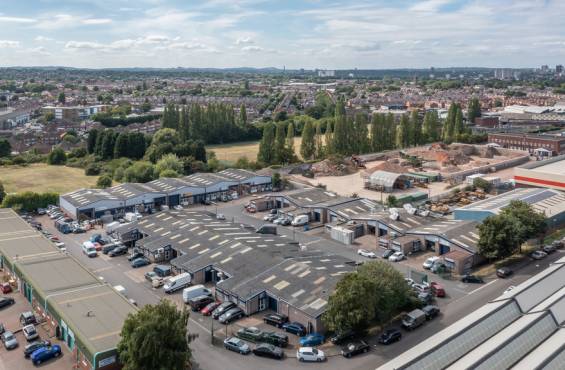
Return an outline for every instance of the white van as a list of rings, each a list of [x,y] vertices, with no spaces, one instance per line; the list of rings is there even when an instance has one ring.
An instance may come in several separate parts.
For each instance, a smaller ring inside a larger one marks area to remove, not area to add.
[[[168,278],[165,282],[163,288],[166,293],[170,294],[178,290],[186,287],[190,284],[191,280],[191,275],[188,273],[181,273],[181,274]]]
[[[294,226],[301,226],[306,225],[309,221],[309,216],[307,215],[298,215],[292,220],[291,225]]]
[[[82,246],[82,250],[84,254],[85,254],[89,257],[95,257],[97,256],[97,252],[95,247],[93,243],[89,241],[85,241]]]
[[[184,302],[188,304],[189,300],[199,296],[206,295],[212,296],[212,291],[204,287],[204,285],[196,285],[183,289],[183,292],[182,297]]]

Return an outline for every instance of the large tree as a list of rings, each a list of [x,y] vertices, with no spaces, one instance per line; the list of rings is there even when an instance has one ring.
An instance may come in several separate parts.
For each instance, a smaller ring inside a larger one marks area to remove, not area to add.
[[[280,164],[285,163],[287,159],[286,134],[286,126],[285,122],[278,122],[276,125],[275,139],[274,143],[275,147],[274,152],[274,159],[275,163]]]
[[[167,300],[162,300],[156,305],[146,305],[135,313],[129,314],[124,323],[120,335],[121,339],[117,348],[120,360],[124,370],[185,370],[191,368],[192,353],[189,344],[194,337],[188,333],[187,327],[189,316],[188,310],[179,311],[174,304]]]
[[[479,100],[477,97],[473,97],[469,102],[467,110],[467,119],[469,123],[474,123],[475,118],[480,117],[481,115],[481,108]]]
[[[439,140],[439,120],[438,116],[437,111],[429,111],[425,113],[423,125],[422,130],[422,134],[424,142],[433,142]]]
[[[302,139],[300,147],[300,154],[304,160],[310,160],[314,158],[316,153],[316,148],[315,137],[316,133],[313,124],[310,120],[307,120],[302,131]]]
[[[11,145],[7,139],[0,139],[0,157],[6,157],[10,155],[11,153]]]
[[[513,200],[510,204],[501,211],[501,215],[515,218],[519,223],[519,236],[520,240],[525,241],[531,238],[533,238],[545,233],[547,226],[545,215],[536,211],[531,205],[523,201]]]
[[[98,135],[99,135],[100,131],[97,129],[93,129],[88,132],[87,145],[87,151],[90,155],[94,153]]]
[[[325,149],[323,140],[322,125],[323,125],[322,121],[320,121],[315,123],[316,128],[315,139],[315,157],[318,159],[323,158],[325,154]]]
[[[274,146],[275,142],[275,125],[271,122],[267,122],[263,128],[263,135],[259,145],[259,149],[257,157],[257,161],[269,165],[274,162],[275,158]]]
[[[487,217],[478,227],[479,233],[478,249],[481,255],[486,258],[491,259],[498,259],[507,257],[516,252],[520,243],[518,226],[513,218],[497,215]]]

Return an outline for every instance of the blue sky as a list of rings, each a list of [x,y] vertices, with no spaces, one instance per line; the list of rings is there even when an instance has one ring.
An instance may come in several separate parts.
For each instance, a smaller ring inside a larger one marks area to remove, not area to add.
[[[514,67],[531,67],[547,64],[565,63],[565,1],[561,0],[375,0],[369,1],[277,0],[0,0],[0,66],[59,65],[81,67],[225,67],[350,68],[416,68],[461,66]]]

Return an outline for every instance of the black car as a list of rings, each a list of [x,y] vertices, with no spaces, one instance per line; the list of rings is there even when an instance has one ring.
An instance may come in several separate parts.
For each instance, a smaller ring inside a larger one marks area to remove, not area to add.
[[[25,346],[24,350],[24,354],[25,358],[29,358],[33,352],[40,348],[46,347],[51,345],[51,342],[48,340],[44,340],[42,341],[35,341]]]
[[[288,317],[284,315],[280,314],[266,314],[263,319],[264,323],[271,325],[272,325],[278,328],[282,327],[282,325],[288,321]]]
[[[370,350],[370,346],[364,341],[361,340],[357,341],[348,343],[345,347],[343,347],[341,352],[344,357],[349,358],[359,354],[368,352]]]
[[[199,296],[189,300],[188,303],[190,306],[192,311],[195,312],[199,311],[210,303],[215,302],[215,299],[210,296],[206,295],[202,295],[200,296]]]
[[[356,333],[352,330],[346,330],[344,331],[335,333],[331,338],[330,336],[330,342],[334,344],[342,344],[342,343],[351,339],[355,337]]]
[[[423,306],[422,310],[426,315],[426,319],[429,320],[433,319],[434,318],[439,315],[440,311],[439,307],[434,305],[428,305],[424,307]]]
[[[222,314],[226,312],[230,309],[236,306],[235,305],[233,302],[231,302],[227,301],[229,302],[224,302],[217,307],[214,311],[212,315],[214,319],[218,319]]]
[[[253,351],[253,352],[256,356],[273,358],[274,359],[279,359],[279,360],[284,358],[284,353],[282,349],[271,344],[263,343],[259,343],[256,347]]]
[[[396,329],[388,329],[383,332],[379,337],[378,342],[379,340],[379,343],[387,345],[396,342],[400,340],[402,336],[400,330]]]
[[[462,282],[467,283],[475,283],[480,284],[484,283],[484,281],[481,277],[474,275],[466,275],[461,278],[461,280]]]
[[[139,258],[133,260],[131,263],[132,268],[136,268],[145,266],[150,264],[151,263],[148,258],[143,257],[139,257]]]
[[[139,251],[136,251],[129,256],[128,257],[128,261],[132,261],[138,258],[143,257],[144,257],[144,255],[143,253]]]
[[[126,254],[127,252],[127,247],[125,246],[118,246],[109,252],[108,255],[109,257],[113,257]]]
[[[267,333],[263,333],[262,340],[262,342],[274,345],[278,347],[286,347],[288,344],[288,336],[282,333],[274,332],[265,332]]]
[[[31,311],[27,311],[22,313],[21,312],[20,319],[19,319],[22,326],[24,326],[32,324],[37,324],[37,320],[35,316]]]
[[[14,304],[15,302],[16,301],[12,298],[8,297],[1,297],[0,300],[0,308],[2,308],[10,306]]]
[[[498,277],[502,278],[506,278],[512,275],[513,273],[513,272],[510,268],[506,267],[502,267],[502,268],[497,269],[496,273]]]
[[[103,246],[101,251],[102,251],[103,254],[107,254],[111,251],[119,246],[120,245],[114,244],[108,244]]]
[[[298,336],[302,336],[306,334],[306,328],[301,324],[297,322],[290,322],[292,323],[287,323],[283,324],[282,328],[287,332],[294,334]]]
[[[383,252],[382,257],[384,259],[388,259],[391,255],[395,253],[395,251],[390,249],[388,249]]]

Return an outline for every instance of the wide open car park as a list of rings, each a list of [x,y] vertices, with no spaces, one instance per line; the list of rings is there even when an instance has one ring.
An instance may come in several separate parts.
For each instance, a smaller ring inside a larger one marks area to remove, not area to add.
[[[23,334],[20,320],[20,313],[32,310],[31,306],[19,292],[15,292],[5,295],[15,299],[15,304],[0,310],[0,322],[6,330],[11,331],[15,336],[18,343],[18,347],[12,350],[8,350],[0,342],[0,369],[36,369],[31,360],[24,357],[24,348],[28,343]],[[56,358],[47,361],[41,364],[40,368],[57,370],[60,369],[72,369],[76,364],[76,360],[62,341],[50,335],[44,328],[48,324],[41,324],[35,325],[36,329],[39,334],[39,340],[49,340],[53,345],[56,344],[60,346],[62,350],[62,355]]]

